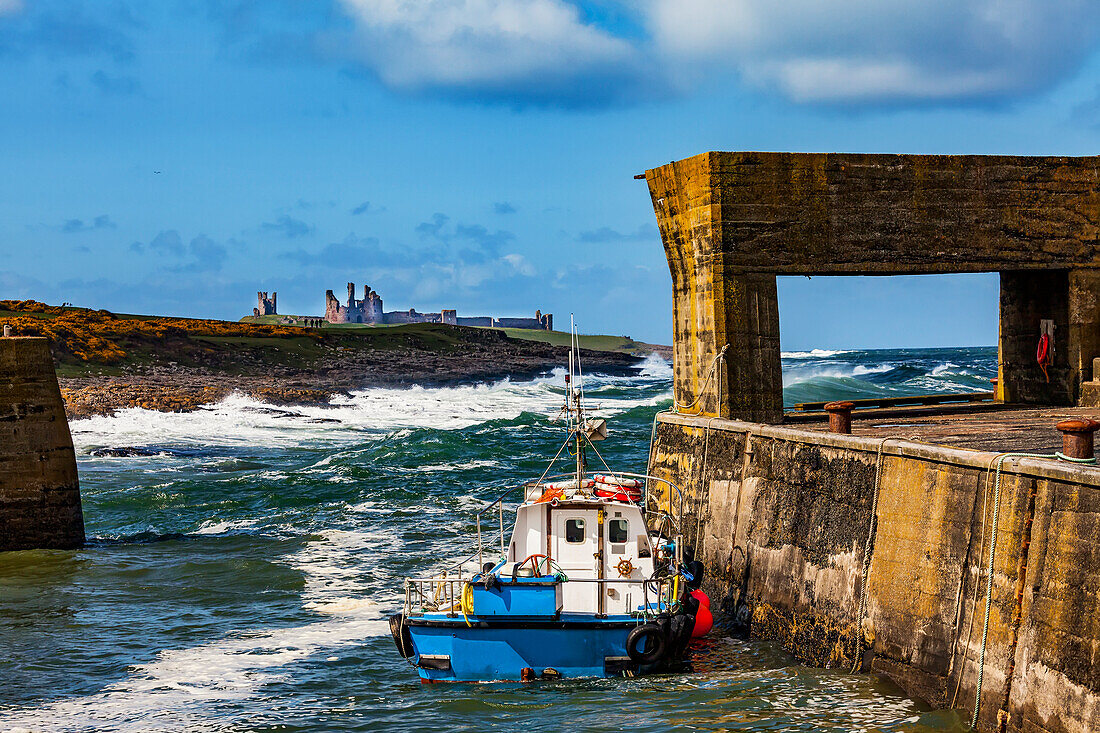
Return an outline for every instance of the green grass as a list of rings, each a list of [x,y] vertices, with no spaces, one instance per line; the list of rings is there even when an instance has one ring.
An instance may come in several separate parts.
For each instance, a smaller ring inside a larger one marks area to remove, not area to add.
[[[637,341],[627,336],[593,335],[586,334],[579,337],[581,347],[589,350],[646,355],[662,348],[648,343]],[[570,336],[569,332],[513,328],[493,329],[503,331],[509,338],[547,343],[556,346],[568,347],[570,343]],[[361,334],[390,329],[407,330],[414,329],[419,326],[439,326],[439,324],[336,324],[324,323],[321,330],[346,330]],[[296,322],[309,317],[273,315],[275,316],[245,316],[241,322],[274,325],[283,325],[283,319],[290,318]]]
[[[582,335],[578,337],[580,348],[599,351],[620,352],[635,354],[647,354],[657,349],[653,345],[635,340],[627,336],[593,335]],[[545,331],[508,328],[503,330],[509,337],[518,339],[543,342],[558,346],[570,346],[570,333],[558,331]]]

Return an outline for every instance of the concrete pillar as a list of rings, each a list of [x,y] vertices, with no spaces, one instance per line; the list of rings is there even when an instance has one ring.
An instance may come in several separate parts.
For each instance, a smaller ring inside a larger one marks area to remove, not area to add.
[[[998,398],[1010,403],[1074,405],[1079,391],[1081,368],[1070,363],[1074,353],[1081,348],[1080,328],[1071,328],[1069,304],[1070,270],[1036,271],[1002,271],[1000,282],[999,373],[997,391]],[[1053,360],[1045,376],[1037,361],[1036,354],[1042,320],[1054,321]],[[1089,278],[1079,278],[1084,284]]]
[[[737,255],[722,251],[720,191],[712,186],[711,160],[704,155],[687,162],[686,167],[646,173],[673,283],[674,397],[684,412],[771,423],[782,422],[782,384],[779,341],[778,294],[774,273],[746,273],[727,266]],[[728,343],[719,399],[717,379],[710,377],[715,357]]]
[[[1069,324],[1067,342],[1067,355],[1069,366],[1074,377],[1075,402],[1079,402],[1080,394],[1080,385],[1084,382],[1097,379],[1100,375],[1092,374],[1093,359],[1100,356],[1100,270],[1090,269],[1076,269],[1069,272],[1068,293]]]
[[[777,283],[775,275],[751,274],[724,278],[722,307],[716,318],[716,339],[719,350],[727,343],[729,347],[724,358],[725,372],[722,382],[721,417],[766,423],[781,423],[783,417],[781,364]]]
[[[85,536],[75,455],[57,379],[46,338],[0,338],[0,551],[41,548],[69,549],[82,546]]]

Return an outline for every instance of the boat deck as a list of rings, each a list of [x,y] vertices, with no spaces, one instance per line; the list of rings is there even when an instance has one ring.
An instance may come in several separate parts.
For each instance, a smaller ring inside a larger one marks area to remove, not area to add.
[[[1100,408],[1052,407],[1026,407],[988,403],[979,405],[968,405],[857,410],[852,415],[852,435],[872,437],[895,437],[934,444],[994,452],[1026,452],[1051,453],[1062,448],[1061,434],[1055,428],[1056,422],[1071,417],[1089,417],[1100,420]],[[823,432],[829,430],[826,413],[797,413],[786,415],[785,424]]]

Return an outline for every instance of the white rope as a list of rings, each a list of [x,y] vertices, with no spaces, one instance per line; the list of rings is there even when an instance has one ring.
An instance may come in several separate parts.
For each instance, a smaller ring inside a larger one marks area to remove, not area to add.
[[[724,360],[724,356],[730,346],[726,343],[715,357],[708,371],[707,377],[703,384],[698,391],[695,397],[690,403],[685,404],[677,403],[674,397],[673,403],[675,411],[680,412],[684,411],[696,406],[706,391],[715,374],[721,374],[717,367],[719,362]],[[717,396],[719,411],[720,413],[721,397],[721,378],[719,375],[719,392]]]
[[[858,607],[857,626],[857,645],[854,663],[851,671],[855,673],[861,665],[861,656],[863,649],[863,633],[862,628],[863,622],[866,617],[867,599],[867,586],[872,554],[871,552],[877,528],[877,510],[884,445],[891,438],[884,438],[878,443],[871,512],[861,574],[860,598]]]

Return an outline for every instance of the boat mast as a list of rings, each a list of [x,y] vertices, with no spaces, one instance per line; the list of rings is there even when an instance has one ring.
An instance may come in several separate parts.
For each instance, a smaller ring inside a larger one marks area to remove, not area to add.
[[[575,433],[576,447],[576,459],[577,489],[582,488],[585,469],[583,438],[582,432],[585,427],[585,422],[583,410],[583,395],[580,385],[581,376],[579,346],[579,341],[576,331],[573,315],[571,313],[571,342],[569,359],[570,367],[570,389],[576,415]],[[576,379],[573,378],[574,366],[576,367]]]

